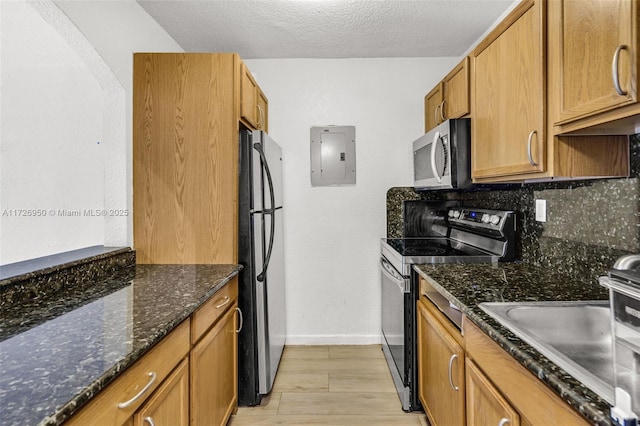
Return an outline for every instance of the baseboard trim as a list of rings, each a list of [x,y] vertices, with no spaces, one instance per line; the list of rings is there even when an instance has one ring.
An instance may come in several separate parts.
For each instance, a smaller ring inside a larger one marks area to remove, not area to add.
[[[288,335],[286,338],[286,345],[362,345],[381,344],[381,335]]]

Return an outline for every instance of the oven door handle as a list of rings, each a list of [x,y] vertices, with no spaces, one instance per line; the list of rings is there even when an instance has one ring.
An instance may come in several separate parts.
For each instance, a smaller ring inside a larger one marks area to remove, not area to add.
[[[410,287],[409,280],[406,279],[396,271],[394,267],[385,259],[381,257],[380,262],[380,268],[383,273],[384,274],[399,287],[402,292],[406,293],[410,293]]]

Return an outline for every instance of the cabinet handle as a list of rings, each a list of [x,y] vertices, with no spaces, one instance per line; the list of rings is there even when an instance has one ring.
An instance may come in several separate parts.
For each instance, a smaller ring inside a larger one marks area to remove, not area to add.
[[[438,110],[440,106],[439,104],[434,110],[434,121],[436,125],[439,124],[438,119]]]
[[[236,331],[236,333],[238,333],[242,330],[243,326],[243,314],[240,308],[238,307],[235,308],[239,315],[239,320],[240,322],[239,327]]]
[[[449,383],[451,387],[454,391],[458,391],[459,389],[458,387],[454,385],[452,375],[452,368],[453,362],[459,357],[455,354],[453,354],[450,359],[449,361],[448,368],[448,373]]]
[[[510,423],[510,419],[506,418],[502,418],[499,423],[498,426],[504,426]]]
[[[222,307],[226,305],[230,302],[230,300],[229,296],[225,296],[223,299],[224,301],[220,304],[215,306],[216,309],[220,309]]]
[[[612,65],[612,78],[615,90],[621,96],[625,96],[628,92],[623,90],[620,85],[618,64],[620,53],[623,50],[629,49],[627,45],[621,45],[617,47],[617,48],[613,56]]]
[[[444,103],[445,105],[446,100],[443,100],[441,104],[440,105],[440,113],[441,121],[443,122],[445,121],[445,117],[443,112],[444,108]]]
[[[148,424],[150,425],[148,426],[155,426],[155,424],[152,417],[148,416],[143,419],[143,421]]]
[[[149,382],[141,389],[139,393],[129,400],[118,404],[118,408],[123,409],[128,407],[141,397],[148,389],[152,386],[156,379],[156,373],[154,372],[149,372],[148,375],[150,378]]]
[[[260,105],[256,105],[256,106],[258,110],[258,118],[257,127],[259,127],[263,125],[264,113],[262,108]]]
[[[530,164],[531,165],[535,167],[539,164],[533,160],[532,153],[532,139],[534,134],[538,133],[534,130],[535,131],[531,131],[528,137],[527,152],[528,160]]]

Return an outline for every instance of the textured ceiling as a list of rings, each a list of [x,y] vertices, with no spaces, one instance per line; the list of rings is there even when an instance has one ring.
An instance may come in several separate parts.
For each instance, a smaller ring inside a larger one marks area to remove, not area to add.
[[[187,51],[215,51],[238,52],[244,59],[267,58],[338,58],[461,56],[513,2],[513,0],[209,0],[138,0],[139,4]]]

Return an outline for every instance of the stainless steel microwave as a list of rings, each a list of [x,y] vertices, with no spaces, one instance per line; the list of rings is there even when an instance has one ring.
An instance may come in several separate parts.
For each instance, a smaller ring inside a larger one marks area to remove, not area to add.
[[[445,121],[428,132],[413,142],[414,186],[416,190],[455,189],[462,189],[471,187],[471,160],[470,141],[471,137],[470,124],[470,119],[452,119]]]

